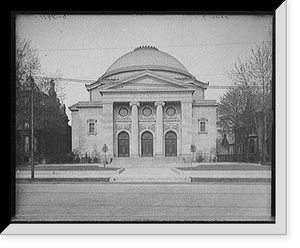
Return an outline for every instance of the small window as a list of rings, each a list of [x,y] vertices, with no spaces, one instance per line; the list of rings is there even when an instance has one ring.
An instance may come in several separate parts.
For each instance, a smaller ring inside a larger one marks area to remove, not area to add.
[[[128,114],[128,109],[124,107],[122,107],[119,111],[119,115],[122,117],[126,117]]]
[[[97,134],[96,130],[96,126],[97,120],[91,119],[87,121],[88,125],[88,135],[95,135]]]
[[[207,134],[207,122],[208,120],[204,118],[202,118],[198,120],[198,133]]]
[[[142,112],[144,116],[148,117],[152,115],[152,111],[149,107],[145,107]]]
[[[206,131],[206,127],[205,124],[207,124],[203,121],[201,121],[200,124],[200,132],[205,132]]]
[[[93,123],[89,123],[89,133],[94,133],[95,131],[95,123],[91,122]]]
[[[176,111],[174,107],[170,107],[168,108],[167,108],[166,112],[169,117],[171,117],[175,115],[176,113]]]

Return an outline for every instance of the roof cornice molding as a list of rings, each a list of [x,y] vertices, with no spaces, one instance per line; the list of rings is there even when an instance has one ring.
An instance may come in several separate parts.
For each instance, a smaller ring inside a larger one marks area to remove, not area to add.
[[[167,82],[174,85],[174,86],[182,88],[187,88],[188,86],[181,82],[179,82],[171,78],[156,74],[155,72],[148,70],[146,70],[142,72],[126,78],[121,81],[106,88],[107,89],[112,89],[121,85],[128,83],[128,82],[136,80],[147,77],[156,79]]]
[[[178,89],[151,89],[141,90],[125,89],[105,89],[98,91],[101,93],[99,94],[108,93],[145,93],[191,93],[195,92],[195,89],[187,88],[182,88]]]

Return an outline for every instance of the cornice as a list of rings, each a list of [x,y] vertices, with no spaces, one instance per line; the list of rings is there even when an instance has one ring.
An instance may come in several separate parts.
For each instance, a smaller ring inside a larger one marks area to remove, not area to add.
[[[181,88],[179,89],[148,89],[142,90],[124,89],[104,89],[99,91],[101,95],[104,93],[141,93],[191,93],[195,92],[195,89],[187,88]]]
[[[81,108],[101,108],[103,107],[103,103],[100,101],[81,101],[69,107],[70,111],[78,111],[80,107]]]
[[[203,107],[208,106],[214,106],[214,107],[218,106],[218,102],[217,104],[216,100],[195,100],[197,101],[193,101],[193,106],[199,106]]]

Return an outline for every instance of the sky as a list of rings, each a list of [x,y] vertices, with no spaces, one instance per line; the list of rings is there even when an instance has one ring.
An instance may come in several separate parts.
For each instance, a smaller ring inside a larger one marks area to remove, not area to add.
[[[251,50],[263,42],[270,41],[272,36],[272,16],[264,15],[257,16],[251,15],[162,15],[17,15],[16,20],[16,36],[22,39],[30,39],[33,47],[37,49],[43,69],[47,75],[59,75],[64,78],[73,80],[65,80],[63,84],[65,91],[64,103],[69,107],[79,101],[88,101],[90,97],[84,85],[101,77],[113,62],[123,55],[142,45],[156,46],[158,49],[171,55],[181,62],[193,76],[203,82],[208,82],[212,86],[222,86],[231,84],[227,73],[232,70],[239,57],[245,60],[251,54]],[[206,92],[206,99],[214,99],[218,101],[220,97],[227,90],[208,88]],[[70,119],[70,112],[67,107],[67,113]],[[77,79],[87,80],[79,83]]]

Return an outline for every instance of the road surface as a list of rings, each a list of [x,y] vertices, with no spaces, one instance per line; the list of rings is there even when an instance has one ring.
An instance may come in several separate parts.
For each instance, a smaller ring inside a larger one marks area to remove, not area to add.
[[[154,221],[271,221],[271,187],[269,183],[221,183],[217,184],[211,183],[154,184],[98,183],[40,183],[16,183],[16,217],[13,221],[73,221],[77,222],[86,221],[98,222],[117,221],[149,222]]]

